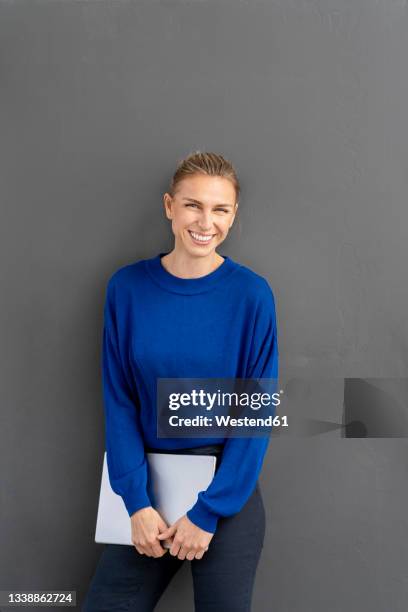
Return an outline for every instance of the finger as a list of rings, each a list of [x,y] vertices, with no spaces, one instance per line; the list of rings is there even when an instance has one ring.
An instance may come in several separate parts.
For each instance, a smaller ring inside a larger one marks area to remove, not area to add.
[[[174,540],[173,541],[171,547],[169,551],[172,556],[177,556],[181,547],[181,545]]]
[[[160,542],[156,540],[152,545],[151,543],[152,552],[154,557],[159,557],[163,556],[164,553],[165,555],[166,550],[161,546]]]
[[[158,540],[160,545],[167,550],[168,549],[170,549],[172,542],[172,538],[168,538],[163,540]]]
[[[195,558],[195,559],[199,559],[198,560],[202,558],[206,551],[204,550],[201,551],[196,553]],[[207,548],[206,550],[208,550]]]
[[[177,554],[178,559],[183,560],[185,560],[186,556],[190,551],[189,549],[184,546],[182,546],[179,551],[178,556]]]
[[[170,525],[168,525],[164,520],[160,520],[158,524],[159,531],[162,532],[167,531],[165,530],[169,529]]]
[[[134,545],[136,549],[139,554],[143,555],[144,553],[143,549],[139,546],[138,545]]]
[[[186,557],[186,559],[191,561],[196,557],[195,552],[190,550],[187,554]]]
[[[176,530],[176,526],[172,526],[167,528],[158,535],[159,539],[164,539],[169,537],[173,535]]]
[[[166,546],[166,548],[170,549],[172,544],[173,540],[172,538],[169,538],[164,540],[163,545],[165,544]]]
[[[146,546],[141,550],[143,550],[143,554],[148,557],[151,557],[152,556],[150,551],[148,547]]]

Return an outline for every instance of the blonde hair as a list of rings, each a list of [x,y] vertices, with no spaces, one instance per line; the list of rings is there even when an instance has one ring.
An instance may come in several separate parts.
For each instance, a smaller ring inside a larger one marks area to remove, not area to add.
[[[238,204],[240,193],[240,184],[235,169],[230,161],[224,158],[222,155],[211,152],[203,152],[196,150],[180,161],[170,183],[169,193],[173,198],[177,184],[187,177],[198,173],[210,176],[218,176],[223,177],[231,181],[235,189],[236,197],[236,203]]]

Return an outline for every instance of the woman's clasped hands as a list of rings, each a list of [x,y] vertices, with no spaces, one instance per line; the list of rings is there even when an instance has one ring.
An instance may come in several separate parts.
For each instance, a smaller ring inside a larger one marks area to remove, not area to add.
[[[171,548],[169,550],[170,554],[177,557],[182,560],[186,559],[190,560],[197,559],[201,559],[206,551],[208,550],[209,544],[214,534],[204,530],[192,523],[185,514],[172,525],[158,536],[158,540],[164,540],[173,537]]]
[[[171,555],[183,560],[201,559],[207,550],[214,535],[193,524],[185,514],[169,527],[159,513],[152,507],[145,507],[134,513],[131,517],[132,541],[138,552],[148,556],[161,557],[169,550]],[[161,541],[166,541],[172,546],[168,549],[161,547]]]

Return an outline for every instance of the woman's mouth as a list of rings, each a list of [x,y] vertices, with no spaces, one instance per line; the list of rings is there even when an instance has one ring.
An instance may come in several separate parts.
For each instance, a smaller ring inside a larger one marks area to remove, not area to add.
[[[202,245],[206,245],[210,243],[212,239],[215,235],[211,234],[208,235],[202,234],[188,230],[189,233],[192,238],[192,241],[196,244]]]

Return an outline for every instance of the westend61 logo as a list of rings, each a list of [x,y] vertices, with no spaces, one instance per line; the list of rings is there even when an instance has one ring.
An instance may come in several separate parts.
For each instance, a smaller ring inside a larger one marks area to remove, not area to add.
[[[287,426],[287,417],[275,415],[275,409],[281,401],[276,379],[259,379],[214,378],[210,379],[157,379],[157,437],[197,437],[216,438],[228,436],[233,437],[253,437],[270,435],[273,427]]]

